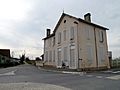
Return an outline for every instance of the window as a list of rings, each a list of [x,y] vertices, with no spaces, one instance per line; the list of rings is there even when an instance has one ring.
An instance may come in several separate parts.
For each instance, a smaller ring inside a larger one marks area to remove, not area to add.
[[[75,67],[75,47],[73,46],[71,46],[70,51],[70,67]]]
[[[48,44],[48,40],[50,39],[46,40],[45,41],[45,49],[47,49],[49,45]]]
[[[88,40],[90,40],[91,36],[91,30],[87,29],[86,32],[87,41]]]
[[[53,62],[55,62],[55,49],[53,52]]]
[[[61,32],[59,32],[58,35],[58,44],[62,43],[61,42]]]
[[[52,38],[49,38],[47,42],[48,43],[48,47],[51,47],[51,42]]]
[[[74,38],[74,27],[71,27],[70,30],[70,39],[73,40]]]
[[[66,20],[64,20],[64,23],[66,23]]]
[[[61,66],[61,49],[59,47],[58,52],[58,66]]]
[[[105,49],[103,47],[99,47],[99,64],[102,64],[105,60]]]
[[[66,30],[63,31],[64,37],[64,42],[66,39]]]
[[[53,47],[55,44],[55,37],[53,37]]]
[[[47,62],[48,60],[48,52],[47,50],[45,54],[46,60]]]
[[[49,51],[49,60],[51,63],[52,59],[52,51]]]
[[[104,41],[103,31],[99,31],[99,41],[102,42]]]
[[[93,58],[93,48],[91,46],[87,46],[87,59],[89,64],[92,64]]]
[[[67,62],[67,47],[64,47],[64,61]]]

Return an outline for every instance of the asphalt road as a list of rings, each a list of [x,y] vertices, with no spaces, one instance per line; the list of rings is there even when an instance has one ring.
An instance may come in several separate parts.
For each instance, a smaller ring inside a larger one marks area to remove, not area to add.
[[[77,74],[65,74],[58,72],[52,72],[40,69],[37,68],[37,67],[29,65],[19,65],[21,66],[12,67],[8,68],[0,69],[0,90],[120,90],[120,72],[118,71],[111,71],[101,72],[87,73],[83,75]]]

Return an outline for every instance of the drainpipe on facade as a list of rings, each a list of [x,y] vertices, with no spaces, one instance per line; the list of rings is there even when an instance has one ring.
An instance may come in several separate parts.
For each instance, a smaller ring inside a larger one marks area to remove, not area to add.
[[[94,32],[95,42],[95,46],[96,58],[96,66],[98,70],[98,55],[97,46],[96,35],[95,26],[94,28]]]
[[[77,50],[78,54],[78,66],[77,70],[79,71],[79,65],[80,67],[79,62],[79,45],[78,41],[79,43],[78,38],[78,22],[75,21],[74,23],[77,25],[77,48],[78,52]]]

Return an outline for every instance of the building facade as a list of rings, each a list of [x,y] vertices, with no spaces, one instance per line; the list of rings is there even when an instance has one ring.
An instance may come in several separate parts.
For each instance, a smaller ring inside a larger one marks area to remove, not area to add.
[[[63,13],[60,18],[52,34],[50,29],[47,29],[47,34],[45,38],[43,39],[44,41],[44,59],[45,65],[48,65],[53,66],[59,68],[61,68],[63,65],[69,68],[70,69],[97,69],[106,68],[110,68],[108,56],[108,49],[106,31],[108,29],[102,26],[92,23],[91,20],[90,13],[86,13],[88,14],[84,15],[84,19],[79,18]]]

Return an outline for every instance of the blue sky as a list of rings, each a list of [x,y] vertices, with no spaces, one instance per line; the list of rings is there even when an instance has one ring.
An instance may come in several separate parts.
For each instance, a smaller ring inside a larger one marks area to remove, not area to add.
[[[39,56],[43,53],[43,44],[44,46],[42,39],[46,34],[45,32],[47,27],[53,30],[59,18],[63,11],[64,9],[64,12],[77,17],[83,18],[83,15],[87,13],[88,12],[90,12],[92,16],[92,22],[105,26],[111,30],[107,31],[108,35],[108,42],[109,48],[113,53],[113,57],[119,57],[120,49],[120,35],[119,31],[120,27],[120,14],[119,10],[120,10],[119,0],[114,1],[112,0],[0,0],[0,48],[10,48],[12,53],[13,50],[14,52],[14,56],[17,57],[23,53],[24,53],[24,49],[26,54],[26,55],[32,58]]]

